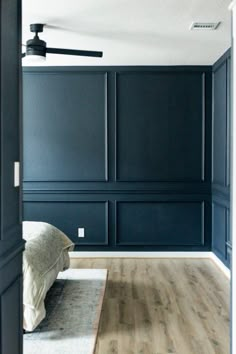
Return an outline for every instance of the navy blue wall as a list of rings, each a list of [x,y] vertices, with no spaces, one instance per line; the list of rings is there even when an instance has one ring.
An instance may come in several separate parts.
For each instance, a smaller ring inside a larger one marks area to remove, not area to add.
[[[212,138],[212,67],[55,67],[53,68],[25,68],[23,73],[24,95],[23,109],[24,113],[23,125],[24,143],[24,218],[28,220],[43,220],[54,224],[67,233],[78,245],[80,250],[211,250],[211,172],[212,159],[211,152]],[[85,227],[85,238],[77,238],[77,227]]]
[[[228,266],[230,262],[231,244],[229,228],[230,186],[230,136],[229,132],[230,126],[230,89],[231,85],[230,81],[231,61],[230,50],[224,56],[219,59],[213,68],[213,120],[212,131],[213,129],[212,166],[212,248],[215,254]]]

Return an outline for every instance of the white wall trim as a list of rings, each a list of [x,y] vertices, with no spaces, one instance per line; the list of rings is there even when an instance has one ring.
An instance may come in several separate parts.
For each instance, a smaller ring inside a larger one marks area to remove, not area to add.
[[[212,252],[79,252],[73,251],[75,252],[70,252],[70,257],[73,258],[193,258],[210,259],[214,261],[214,262],[230,280],[230,271],[216,255]]]
[[[211,251],[211,255],[210,257],[214,262],[221,270],[226,276],[229,280],[231,277],[231,273],[230,269],[226,267],[222,261],[212,252]]]
[[[105,252],[79,252],[73,251],[75,252],[70,252],[70,257],[73,258],[211,258],[211,253],[213,252]]]

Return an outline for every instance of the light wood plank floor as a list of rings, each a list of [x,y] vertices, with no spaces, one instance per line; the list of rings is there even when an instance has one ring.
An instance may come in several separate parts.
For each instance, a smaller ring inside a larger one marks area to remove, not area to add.
[[[203,259],[119,259],[72,259],[71,268],[107,268],[109,272],[107,287],[104,301],[95,354],[165,354],[169,353],[186,354],[229,354],[229,300],[230,286],[229,281],[211,260]]]

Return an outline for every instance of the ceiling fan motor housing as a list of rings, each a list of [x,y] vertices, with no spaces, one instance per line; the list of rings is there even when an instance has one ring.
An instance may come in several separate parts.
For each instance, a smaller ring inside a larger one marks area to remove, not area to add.
[[[26,52],[27,55],[35,55],[39,56],[46,57],[46,42],[42,40],[41,41],[37,34],[43,32],[43,29],[44,25],[42,24],[31,24],[30,27],[30,31],[34,33],[36,33],[35,34],[34,38],[27,41]]]
[[[28,40],[27,43],[26,54],[29,55],[36,55],[46,57],[46,42],[42,40],[40,40],[36,33],[36,36],[32,39]]]

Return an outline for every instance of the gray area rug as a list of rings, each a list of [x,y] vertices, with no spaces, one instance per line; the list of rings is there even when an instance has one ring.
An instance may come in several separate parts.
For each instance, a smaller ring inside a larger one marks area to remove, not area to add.
[[[59,274],[58,278],[48,293],[45,301],[47,314],[45,319],[41,323],[33,332],[24,334],[24,354],[94,354],[99,322],[105,290],[107,275],[107,270],[103,269],[70,269]]]

